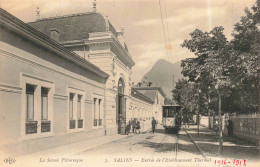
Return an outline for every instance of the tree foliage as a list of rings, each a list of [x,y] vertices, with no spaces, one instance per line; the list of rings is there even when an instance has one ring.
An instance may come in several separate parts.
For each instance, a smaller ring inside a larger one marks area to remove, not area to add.
[[[260,0],[257,0],[255,5],[250,10],[246,8],[245,11],[245,16],[241,17],[240,21],[234,26],[234,30],[232,34],[233,38],[229,43],[223,32],[224,28],[222,26],[213,28],[210,32],[204,32],[198,29],[197,29],[190,33],[190,40],[185,40],[181,46],[190,50],[195,56],[195,58],[186,59],[182,61],[182,65],[183,69],[182,74],[186,77],[188,77],[188,81],[197,84],[196,88],[201,90],[202,103],[199,103],[201,108],[205,103],[208,110],[210,108],[217,111],[217,96],[216,89],[221,90],[221,94],[226,96],[222,97],[223,109],[226,112],[257,112],[257,106],[260,106],[259,92],[260,88],[260,9]],[[183,95],[175,95],[175,98],[181,101]],[[184,81],[177,83],[187,85],[189,84]]]
[[[205,103],[205,99],[203,102],[202,94],[199,94],[197,87],[198,85],[194,83],[188,82],[188,80],[184,79],[180,79],[176,84],[175,88],[173,91],[173,98],[178,104],[182,106],[182,109],[185,115],[185,113],[195,114],[196,110],[197,112],[200,106],[201,107],[200,109],[201,113],[202,113],[206,112],[205,105],[202,105]],[[199,104],[201,105],[198,105]]]
[[[245,16],[242,16],[239,22],[235,24],[233,34],[232,32],[233,40],[232,38],[231,43],[233,50],[234,54],[232,56],[230,61],[234,63],[230,67],[232,82],[236,84],[236,89],[235,94],[241,98],[236,102],[240,104],[242,111],[248,110],[253,112],[259,110],[260,102],[259,94],[260,92],[260,0],[257,0],[255,4],[251,7],[250,11],[247,7],[245,10]]]

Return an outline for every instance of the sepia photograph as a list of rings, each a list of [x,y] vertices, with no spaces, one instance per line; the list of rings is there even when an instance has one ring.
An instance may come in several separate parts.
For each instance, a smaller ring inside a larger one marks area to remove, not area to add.
[[[0,0],[0,167],[207,167],[260,167],[260,0]]]

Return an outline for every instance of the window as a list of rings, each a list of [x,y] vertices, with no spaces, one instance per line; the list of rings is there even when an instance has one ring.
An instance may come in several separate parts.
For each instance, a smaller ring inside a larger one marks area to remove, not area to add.
[[[75,129],[75,122],[76,122],[73,118],[73,103],[74,95],[76,94],[70,93],[69,98],[69,113],[70,125],[70,129]]]
[[[81,100],[82,96],[80,95],[78,95],[78,104],[77,102],[78,106],[77,104],[77,112],[78,110],[77,114],[79,120],[81,117]]]
[[[69,92],[68,97],[69,95],[68,108],[68,117],[69,123],[68,128],[69,132],[76,132],[82,130],[83,130],[84,116],[84,109],[83,105],[84,99],[84,90],[80,90],[75,88],[69,87],[68,90]]]
[[[164,108],[163,111],[163,117],[168,117],[168,108]]]
[[[93,121],[95,127],[96,125],[97,127],[97,98],[94,98],[94,123]]]
[[[81,103],[82,95],[78,95],[77,110],[78,124],[78,128],[83,128],[83,119],[81,117],[81,113],[82,107],[81,106],[82,104]]]
[[[22,139],[31,139],[48,136],[52,135],[53,123],[52,125],[53,115],[53,103],[54,87],[54,83],[50,81],[25,74],[21,74],[22,96],[21,100],[22,102],[21,130],[21,135]]]
[[[34,94],[36,86],[35,85],[27,84],[26,85],[26,134],[32,134],[37,133],[37,121],[34,120]]]
[[[101,99],[99,99],[98,107],[99,111],[99,113],[98,111],[99,117],[98,116],[99,119],[99,126],[102,126],[102,122],[101,111]]]
[[[51,122],[48,119],[48,98],[49,88],[43,87],[41,87],[41,131],[42,133],[46,132],[50,132],[50,126]]]
[[[27,101],[26,105],[27,103],[26,110],[26,119],[29,120],[33,120],[34,118],[34,94],[35,88],[36,86],[34,85],[26,84],[26,103]]]
[[[49,89],[44,87],[41,87],[41,112],[42,120],[47,120],[48,118],[48,95]]]
[[[102,127],[103,125],[103,109],[102,104],[103,104],[101,96],[96,96],[98,97],[94,97],[93,100],[93,127]]]
[[[69,98],[70,96],[69,104],[69,118],[72,119],[73,119],[73,102],[74,94],[72,93],[71,92]]]

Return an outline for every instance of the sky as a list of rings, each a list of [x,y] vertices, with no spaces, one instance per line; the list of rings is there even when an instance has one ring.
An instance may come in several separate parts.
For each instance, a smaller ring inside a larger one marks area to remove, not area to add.
[[[172,63],[182,60],[186,58],[195,57],[187,49],[180,46],[185,39],[189,39],[189,34],[197,28],[203,31],[208,31],[217,26],[223,26],[226,37],[230,40],[233,29],[233,25],[239,21],[240,17],[244,15],[244,10],[246,7],[250,8],[255,2],[255,0],[96,0],[97,6],[97,11],[108,17],[110,21],[117,30],[120,30],[123,25],[124,29],[124,37],[130,53],[135,63],[133,69],[132,78],[135,83],[139,82],[142,78],[151,68],[156,61],[160,59],[164,59]],[[36,10],[38,6],[40,10],[40,17],[62,16],[63,15],[87,12],[92,11],[93,4],[93,0],[0,0],[0,7],[9,12],[18,18],[25,22],[35,21],[36,17]]]

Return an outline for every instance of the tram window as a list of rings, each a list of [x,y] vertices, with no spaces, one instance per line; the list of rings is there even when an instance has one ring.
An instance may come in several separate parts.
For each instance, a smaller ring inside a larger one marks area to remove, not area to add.
[[[164,108],[163,113],[163,117],[167,117],[168,115],[168,108]]]
[[[174,113],[174,108],[170,108],[169,111],[168,117],[169,115],[169,117],[173,117],[175,112]]]

